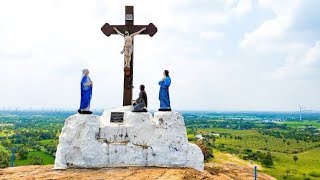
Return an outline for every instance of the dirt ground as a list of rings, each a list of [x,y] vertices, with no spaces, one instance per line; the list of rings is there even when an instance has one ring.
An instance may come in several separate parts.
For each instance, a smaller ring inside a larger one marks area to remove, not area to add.
[[[29,180],[38,179],[49,179],[53,180],[60,179],[75,179],[80,180],[87,179],[98,180],[107,179],[118,180],[122,179],[129,180],[147,180],[151,179],[164,180],[195,180],[199,179],[204,180],[219,179],[224,180],[237,179],[241,179],[245,180],[249,179],[253,179],[253,169],[249,166],[231,162],[227,162],[223,164],[211,163],[206,163],[204,172],[200,172],[196,170],[188,168],[170,168],[148,167],[138,167],[116,168],[87,169],[77,169],[57,170],[53,170],[53,165],[35,166],[23,166],[10,168],[0,169],[0,179],[25,179]],[[258,173],[258,180],[273,180],[274,178],[265,174]]]

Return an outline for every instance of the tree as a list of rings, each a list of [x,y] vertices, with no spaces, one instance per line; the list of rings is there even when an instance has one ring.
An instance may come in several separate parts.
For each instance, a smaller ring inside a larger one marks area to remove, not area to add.
[[[30,164],[35,165],[44,165],[44,158],[38,155],[31,155],[33,156],[29,156]]]
[[[10,162],[10,156],[7,152],[1,151],[0,152],[0,168],[4,168],[9,166]]]
[[[273,162],[272,159],[262,159],[262,162],[261,160],[262,165],[267,166],[265,167],[269,167],[273,166]]]
[[[295,162],[296,165],[296,161],[298,160],[298,157],[297,156],[293,156],[293,159]]]
[[[11,144],[13,143],[8,142],[10,141],[4,140],[1,144],[7,149],[11,149],[13,145]]]
[[[28,155],[28,153],[29,153],[27,149],[23,147],[19,147],[21,148],[17,149],[17,153],[18,155],[20,160],[22,160],[27,159]]]

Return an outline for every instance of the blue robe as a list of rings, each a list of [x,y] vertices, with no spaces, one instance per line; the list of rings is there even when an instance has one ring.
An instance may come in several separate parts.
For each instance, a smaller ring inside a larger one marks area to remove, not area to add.
[[[165,77],[164,80],[163,80],[159,82],[160,88],[159,95],[160,105],[160,109],[167,109],[171,108],[170,103],[169,91],[169,87],[171,83],[171,79],[168,75],[168,77]]]
[[[92,94],[92,86],[85,86],[86,83],[91,81],[89,77],[85,76],[84,76],[81,81],[81,95],[80,110],[84,110],[87,109],[87,111],[90,107],[90,105]]]

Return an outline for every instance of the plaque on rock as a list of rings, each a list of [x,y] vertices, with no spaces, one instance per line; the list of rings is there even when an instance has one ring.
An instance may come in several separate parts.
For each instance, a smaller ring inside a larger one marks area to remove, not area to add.
[[[124,113],[125,112],[111,112],[111,116],[110,121],[112,123],[123,123]]]

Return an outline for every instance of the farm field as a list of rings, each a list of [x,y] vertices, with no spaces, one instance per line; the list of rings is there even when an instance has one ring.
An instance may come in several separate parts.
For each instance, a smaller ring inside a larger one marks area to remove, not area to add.
[[[199,133],[204,132],[209,133],[207,132],[212,132],[222,134],[224,135],[215,140],[216,145],[222,145],[222,144],[230,146],[228,147],[241,148],[249,148],[259,150],[265,150],[277,152],[299,152],[315,148],[320,146],[320,142],[309,142],[301,141],[293,139],[288,139],[271,137],[266,135],[263,135],[256,130],[239,130],[217,129],[198,129]],[[241,140],[235,138],[236,136],[241,137]]]
[[[248,163],[258,164],[260,167],[260,171],[268,174],[278,179],[320,179],[320,139],[319,132],[320,120],[308,120],[300,121],[291,119],[298,119],[298,116],[294,117],[290,115],[289,120],[273,121],[272,118],[268,119],[264,118],[259,119],[251,115],[248,121],[243,120],[246,116],[229,117],[229,119],[210,116],[201,121],[195,117],[188,119],[189,123],[187,127],[188,139],[195,142],[197,141],[196,135],[201,135],[213,149],[215,157],[212,161],[214,162],[223,161],[224,154],[226,153],[244,160]],[[268,153],[273,161],[267,165],[262,163]],[[295,162],[294,156],[298,157]],[[273,119],[279,119],[277,116]]]
[[[320,148],[316,148],[302,153],[296,154],[295,155],[299,158],[296,163],[294,163],[293,158],[294,154],[287,154],[274,152],[272,154],[274,158],[274,167],[272,168],[264,168],[264,172],[277,178],[278,179],[282,179],[285,175],[286,177],[286,172],[289,171],[289,178],[287,179],[303,179],[306,177],[308,177],[312,179],[320,179]]]
[[[301,121],[303,122],[295,121],[292,122],[290,121],[286,122],[277,122],[280,124],[285,124],[289,127],[296,128],[300,128],[306,126],[314,126],[318,128],[320,128],[320,121]]]
[[[227,152],[232,154],[240,158],[246,155],[242,153],[244,150],[249,149],[254,152],[259,151],[263,153],[271,152],[273,161],[273,167],[263,167],[262,172],[266,173],[278,179],[302,179],[307,178],[316,179],[320,179],[320,142],[301,142],[297,143],[297,141],[293,139],[286,139],[284,143],[283,138],[277,138],[263,135],[256,130],[237,130],[218,128],[198,128],[195,134],[219,134],[220,136],[216,136],[214,142],[212,139],[208,142],[214,143],[216,148],[214,154],[218,157],[220,152]],[[297,150],[303,151],[300,153],[283,153],[280,151],[286,151],[291,152]],[[293,160],[293,156],[297,156],[299,158],[296,162]],[[188,138],[192,138],[194,134],[188,134]],[[234,138],[236,137],[241,137],[241,140]],[[305,123],[296,123],[300,125]],[[256,163],[261,165],[260,161]]]

